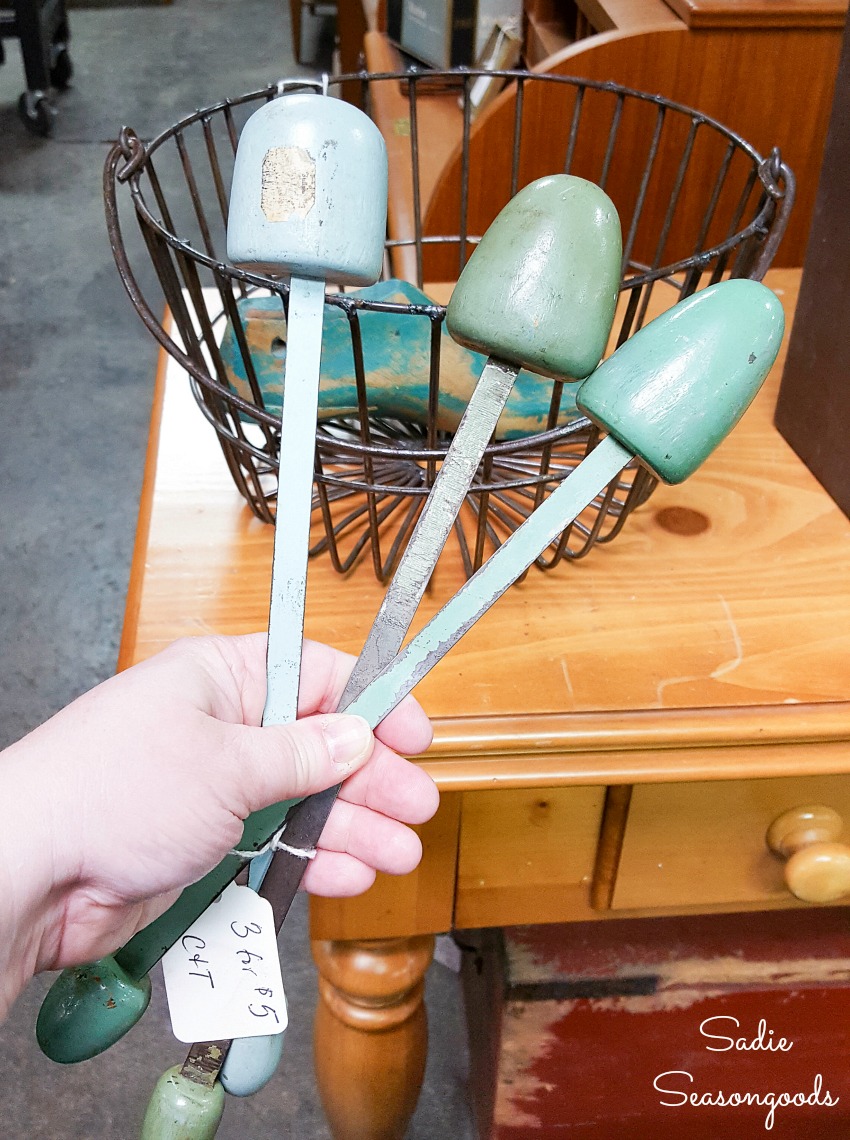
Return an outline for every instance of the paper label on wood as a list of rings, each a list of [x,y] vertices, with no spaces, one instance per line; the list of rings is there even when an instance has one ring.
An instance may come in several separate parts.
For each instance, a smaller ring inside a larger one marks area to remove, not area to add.
[[[246,887],[230,885],[161,960],[173,1031],[178,1040],[186,1043],[276,1034],[284,1031],[288,1021],[271,903]]]
[[[294,217],[305,218],[315,204],[316,186],[316,163],[307,151],[300,147],[281,146],[270,148],[264,155],[261,174],[261,208],[266,218],[272,222],[284,222]]]

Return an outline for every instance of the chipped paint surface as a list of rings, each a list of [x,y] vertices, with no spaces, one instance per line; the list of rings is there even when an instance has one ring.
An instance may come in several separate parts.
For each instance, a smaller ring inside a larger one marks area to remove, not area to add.
[[[850,1092],[846,1061],[846,1027],[850,1022],[850,957],[839,956],[848,949],[846,914],[838,912],[752,916],[743,927],[740,918],[633,920],[615,924],[512,928],[505,936],[506,997],[502,1010],[492,1140],[541,1140],[591,1136],[654,1140],[665,1134],[696,1140],[765,1135],[765,1108],[759,1103],[716,1100],[717,1096],[810,1094],[818,1078],[836,1101],[777,1107],[775,1134],[799,1140],[845,1140],[850,1133]],[[619,994],[616,987],[632,980],[656,986],[651,993]],[[707,1099],[673,1110],[682,1090]],[[552,986],[565,988],[564,998],[551,998]]]
[[[494,1140],[553,1140],[590,1135],[620,1140],[654,1140],[669,1135],[695,1140],[714,1140],[721,1135],[749,1140],[765,1134],[766,1100],[734,1101],[728,1097],[810,1094],[819,1081],[834,1101],[777,1102],[775,1135],[795,1140],[845,1140],[850,1131],[845,1025],[850,1014],[850,989],[815,987],[797,991],[782,989],[713,993],[704,989],[673,992],[661,998],[554,1001],[508,1003],[504,1011],[497,1091],[491,1136]],[[682,1105],[664,1092],[681,1089],[709,1099]],[[785,1051],[753,1047],[760,1035]]]
[[[431,323],[427,315],[361,309],[359,316],[368,404],[375,415],[397,417],[424,425],[428,423],[431,344]],[[273,414],[281,414],[284,364],[288,330],[279,297],[248,297],[236,302],[264,407]],[[328,305],[323,326],[319,419],[357,412],[358,404],[351,327],[343,309]],[[455,432],[486,362],[483,356],[455,343],[443,325],[440,352],[440,386],[436,421],[438,429]],[[495,433],[498,439],[519,439],[545,430],[551,401],[552,383],[522,369],[516,379]],[[229,383],[239,395],[251,402],[255,400],[236,333],[228,320],[219,347]],[[408,283],[391,279],[348,296],[376,303],[428,306],[433,303],[428,296]],[[574,384],[567,384],[563,392],[558,423],[563,424],[577,417]]]
[[[266,218],[272,222],[285,222],[294,217],[304,218],[314,206],[316,198],[316,163],[307,151],[300,147],[278,146],[267,150],[262,161],[261,184],[261,208]]]
[[[556,1055],[560,1045],[559,1037],[553,1032],[553,1026],[563,1021],[578,1002],[542,1001],[508,1005],[505,1012],[500,1070],[494,1113],[494,1125],[509,1127],[541,1127],[542,1119],[530,1109],[542,1096],[553,1091],[552,1083],[536,1075],[535,1069],[538,1064]]]

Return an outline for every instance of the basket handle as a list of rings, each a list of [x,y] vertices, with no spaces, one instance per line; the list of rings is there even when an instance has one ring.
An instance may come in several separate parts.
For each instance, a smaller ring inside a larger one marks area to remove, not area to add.
[[[783,162],[778,148],[774,148],[769,158],[762,163],[759,172],[765,190],[775,204],[776,211],[769,235],[759,251],[749,275],[757,280],[762,280],[774,258],[778,247],[785,233],[789,216],[794,204],[796,193],[796,179],[791,169]]]

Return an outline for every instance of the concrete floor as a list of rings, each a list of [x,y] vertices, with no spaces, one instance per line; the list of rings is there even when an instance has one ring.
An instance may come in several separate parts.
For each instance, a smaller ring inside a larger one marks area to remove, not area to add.
[[[0,590],[0,748],[114,670],[127,585],[157,347],[141,325],[119,283],[104,229],[100,181],[107,145],[125,122],[148,137],[197,107],[298,72],[291,52],[288,7],[282,0],[175,0],[171,5],[71,11],[74,86],[60,97],[55,137],[47,142],[25,132],[14,109],[24,84],[17,45],[7,43],[7,64],[0,69]],[[150,1090],[162,1069],[180,1060],[184,1050],[170,1033],[160,985],[149,1013],[130,1035],[102,1057],[68,1070],[51,1064],[37,1050],[32,1027],[48,978],[36,979],[0,1031],[0,1116],[4,1137],[34,1140],[135,1137]],[[310,1040],[316,981],[307,948],[306,909],[301,899],[287,923],[282,947],[291,1018],[282,1070],[255,1099],[230,1102],[219,1135],[223,1140],[329,1136],[314,1085]],[[426,988],[432,1038],[425,1086],[408,1135],[416,1140],[472,1137],[466,1094],[466,1057],[457,979],[446,968],[434,965]],[[130,233],[131,258],[154,297],[153,275]],[[319,51],[327,49],[327,27],[311,26]]]

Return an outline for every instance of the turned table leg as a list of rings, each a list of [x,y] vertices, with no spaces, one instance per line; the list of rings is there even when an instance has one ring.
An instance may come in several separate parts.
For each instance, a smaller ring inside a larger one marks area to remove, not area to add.
[[[424,1073],[427,1050],[427,1022],[423,999],[424,976],[433,956],[434,937],[426,936],[364,941],[313,941],[311,950],[319,972],[319,999],[315,1029],[315,1055],[318,1084],[324,1107],[335,1140],[401,1140],[415,1108]]]

